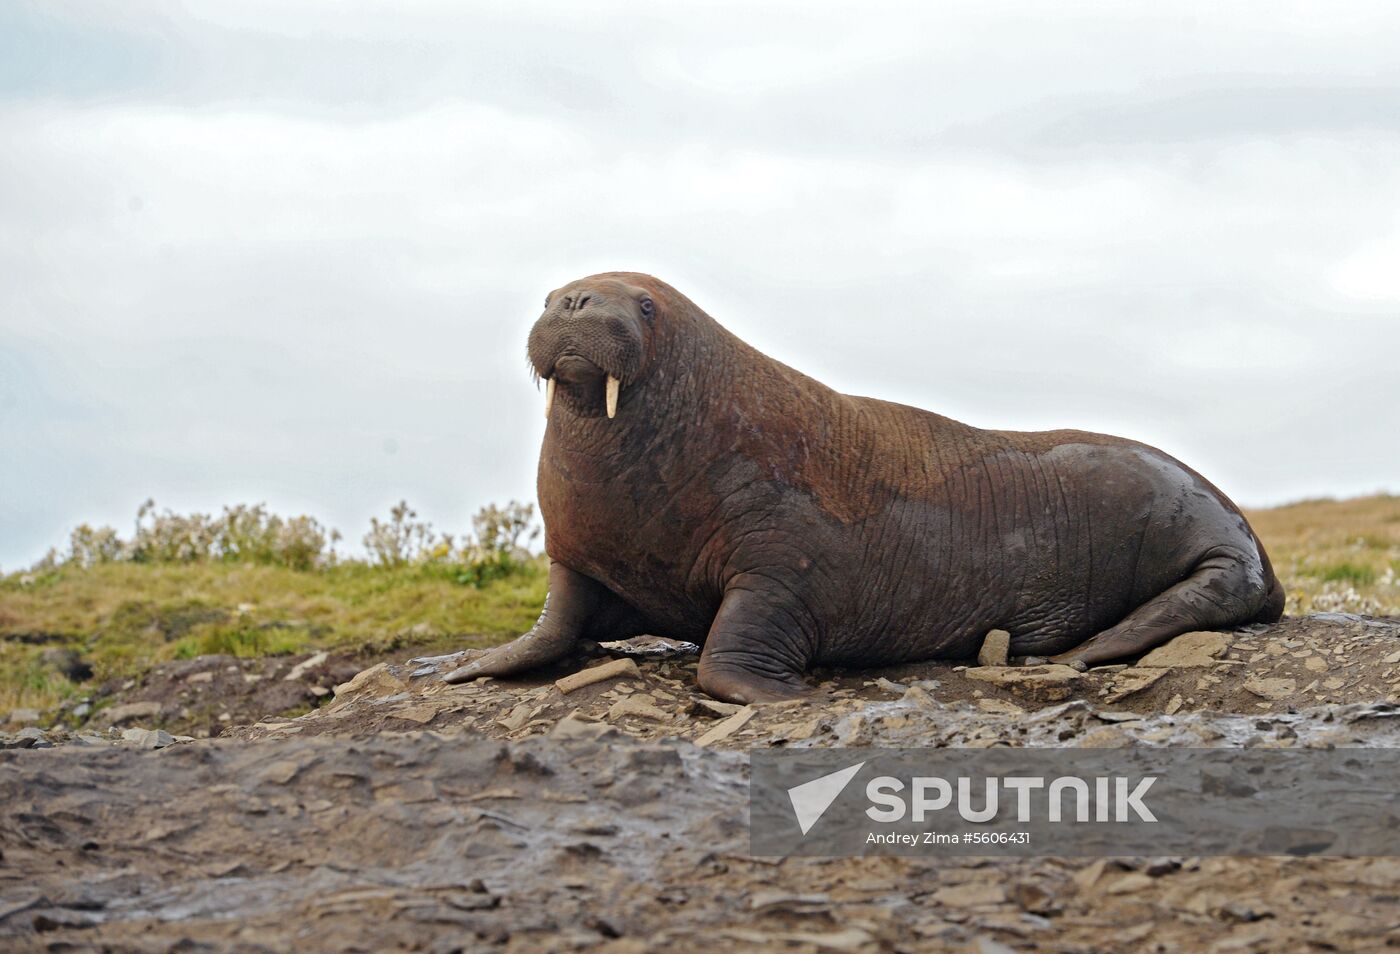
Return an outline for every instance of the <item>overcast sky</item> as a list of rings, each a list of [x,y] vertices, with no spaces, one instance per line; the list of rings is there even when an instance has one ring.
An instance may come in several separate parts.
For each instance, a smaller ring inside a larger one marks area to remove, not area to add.
[[[641,270],[668,280],[747,341],[841,390],[916,404],[986,427],[1099,429],[1148,441],[1185,460],[1247,506],[1400,487],[1400,6],[1327,3],[785,3],[283,2],[19,2],[0,3],[0,569],[29,564],[84,520],[128,529],[143,498],[187,512],[245,500],[318,516],[357,544],[370,519],[403,497],[442,529],[460,531],[483,503],[532,498],[543,406],[523,360],[526,335],[547,290],[598,270]]]

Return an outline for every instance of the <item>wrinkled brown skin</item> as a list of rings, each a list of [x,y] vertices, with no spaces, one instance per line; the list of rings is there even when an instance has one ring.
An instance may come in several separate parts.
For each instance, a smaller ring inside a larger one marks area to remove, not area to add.
[[[445,677],[451,682],[520,671],[565,657],[584,641],[652,633],[702,644],[698,683],[709,694],[733,702],[767,702],[804,692],[803,671],[816,664],[861,667],[975,654],[989,629],[1009,630],[1013,652],[1089,664],[1138,654],[1180,633],[1278,620],[1285,597],[1262,547],[1240,511],[1205,479],[1155,448],[1128,440],[1080,431],[1022,432],[980,430],[920,409],[838,393],[739,341],[677,291],[649,275],[608,272],[553,291],[528,340],[533,370],[558,386],[538,465],[538,492],[551,568],[546,608],[532,631]],[[615,420],[606,418],[604,396],[607,373],[623,382]]]

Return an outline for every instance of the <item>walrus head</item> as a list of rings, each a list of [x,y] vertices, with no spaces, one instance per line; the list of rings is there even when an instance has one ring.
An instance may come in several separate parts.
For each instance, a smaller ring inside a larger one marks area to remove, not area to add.
[[[556,398],[560,394],[579,415],[615,417],[622,389],[639,381],[645,372],[658,306],[654,292],[619,275],[600,275],[581,279],[548,294],[543,312],[532,328],[528,342],[528,356],[535,373],[546,381],[546,418]]]

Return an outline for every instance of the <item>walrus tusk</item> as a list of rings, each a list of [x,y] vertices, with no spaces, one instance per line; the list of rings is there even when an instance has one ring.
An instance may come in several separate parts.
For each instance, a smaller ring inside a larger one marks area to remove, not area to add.
[[[607,416],[611,419],[615,417],[620,387],[620,380],[610,374],[607,379],[606,390],[606,404]]]
[[[556,384],[556,380],[552,378],[547,378],[546,384],[545,417],[549,418],[554,398]]]

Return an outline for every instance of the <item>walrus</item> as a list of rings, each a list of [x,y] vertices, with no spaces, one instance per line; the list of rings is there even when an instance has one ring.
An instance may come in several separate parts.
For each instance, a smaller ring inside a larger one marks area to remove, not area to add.
[[[863,667],[974,655],[990,629],[1006,630],[1013,654],[1043,656],[1080,667],[1141,653],[1186,631],[1277,621],[1285,595],[1261,543],[1238,508],[1206,479],[1162,451],[1132,440],[1075,430],[1024,432],[978,429],[929,411],[836,391],[748,346],[671,286],[646,274],[619,272],[586,277],[550,293],[528,337],[528,360],[545,389],[546,429],[538,466],[538,497],[549,561],[548,596],[531,631],[444,676],[449,682],[516,673],[564,658],[587,640],[620,639],[646,633],[698,643],[698,687],[715,698],[740,703],[775,701],[807,692],[802,674],[812,666]]]

